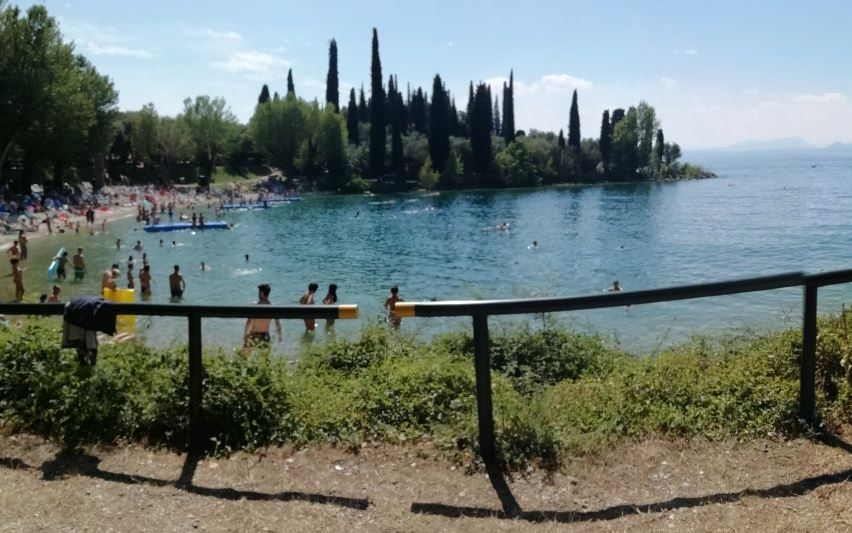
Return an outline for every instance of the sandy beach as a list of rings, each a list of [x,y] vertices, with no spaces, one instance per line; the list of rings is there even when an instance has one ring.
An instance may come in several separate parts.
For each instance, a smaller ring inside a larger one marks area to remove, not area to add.
[[[104,211],[100,210],[96,210],[96,231],[100,233],[101,223],[105,220],[108,228],[110,222],[137,215],[137,206],[130,204],[117,206],[110,206],[108,210]],[[52,223],[54,233],[68,232],[73,233],[74,231],[73,227],[79,222],[81,227],[81,232],[89,230],[84,215],[70,215],[68,219],[68,225],[62,224],[57,220]],[[45,224],[41,223],[38,227],[38,231],[30,231],[24,233],[29,241],[45,237],[50,234]],[[17,233],[0,235],[0,251],[4,251],[11,247],[12,243],[19,238]],[[35,217],[39,220],[43,220],[46,215],[42,213]]]

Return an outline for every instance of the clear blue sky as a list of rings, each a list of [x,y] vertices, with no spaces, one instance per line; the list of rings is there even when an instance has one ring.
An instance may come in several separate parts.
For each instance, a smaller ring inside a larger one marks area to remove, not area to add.
[[[590,2],[569,0],[404,2],[377,1],[333,2],[147,0],[143,2],[107,0],[50,0],[45,3],[69,39],[117,84],[123,109],[135,109],[150,101],[164,114],[179,113],[184,97],[205,94],[224,97],[241,120],[248,121],[263,82],[283,94],[287,68],[293,67],[298,95],[323,99],[329,39],[337,38],[342,91],[369,81],[371,28],[378,27],[384,76],[397,74],[401,83],[431,88],[432,77],[438,71],[463,108],[469,80],[501,80],[514,67],[516,83],[516,121],[519,128],[557,130],[567,124],[571,90],[578,88],[583,136],[597,136],[602,109],[629,106],[643,98],[656,107],[667,137],[689,148],[721,146],[744,140],[801,137],[817,145],[852,140],[852,68],[848,55],[852,45],[852,2],[841,0],[817,2],[725,1]]]

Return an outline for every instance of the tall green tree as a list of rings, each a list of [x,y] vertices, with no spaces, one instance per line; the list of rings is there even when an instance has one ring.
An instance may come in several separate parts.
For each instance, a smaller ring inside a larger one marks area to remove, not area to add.
[[[293,77],[292,68],[289,68],[287,76],[287,97],[295,97],[296,93],[295,88]]]
[[[272,102],[268,105],[258,106],[249,124],[249,133],[256,147],[267,156],[272,164],[282,169],[289,174],[294,174],[297,170],[296,160],[302,151],[303,143],[312,135],[309,131],[310,123],[309,117],[311,113],[310,106],[300,99],[294,97]]]
[[[364,88],[362,83],[360,90],[358,108],[358,116],[360,122],[369,122],[369,111],[368,106],[366,101]]]
[[[378,177],[384,175],[386,133],[385,102],[378,37],[376,28],[373,28],[372,47],[371,76],[370,122],[369,168],[371,176]]]
[[[228,136],[236,133],[238,125],[237,119],[230,110],[223,98],[213,98],[206,96],[199,96],[194,99],[188,98],[184,100],[184,111],[183,116],[189,128],[194,143],[201,156],[200,163],[202,174],[212,176],[218,156],[223,152]],[[258,106],[262,108],[267,106]]]
[[[410,106],[410,110],[409,114],[412,126],[416,132],[427,133],[429,126],[427,116],[427,103],[422,88],[418,87],[412,96]]]
[[[429,135],[429,142],[430,156],[433,168],[440,173],[444,171],[450,152],[450,106],[449,97],[440,75],[436,74],[433,81],[432,98],[430,112]]]
[[[473,156],[474,170],[484,182],[489,180],[493,162],[493,148],[491,136],[493,119],[492,114],[492,106],[490,98],[490,92],[486,84],[482,83],[477,85],[472,108],[470,122],[471,132],[470,139]]]
[[[270,101],[270,93],[267,84],[264,84],[258,98],[258,104],[262,104],[266,103]]]
[[[654,108],[644,101],[641,101],[637,108],[638,132],[638,165],[641,167],[651,166],[652,147],[656,131],[659,126]]]
[[[499,97],[495,97],[494,102],[493,114],[494,120],[494,134],[500,137],[501,133],[501,119],[499,101]]]
[[[346,129],[343,118],[340,114],[336,113],[332,106],[326,106],[319,118],[317,141],[317,153],[327,176],[326,185],[333,189],[343,188],[348,181],[346,146]]]
[[[388,87],[387,103],[388,119],[391,129],[391,169],[399,185],[403,184],[405,180],[404,165],[404,156],[402,138],[402,117],[403,103],[401,93],[399,92],[395,78],[392,75],[389,80]]]
[[[511,70],[508,85],[504,83],[503,88],[503,106],[502,129],[502,135],[507,144],[512,142],[515,138],[516,130],[514,108],[514,93],[513,70]]]
[[[326,104],[333,104],[336,111],[340,111],[339,100],[338,58],[336,40],[332,39],[329,46],[329,63],[326,84]]]
[[[568,147],[576,153],[579,153],[581,140],[580,120],[578,108],[577,92],[575,88],[572,97],[572,101],[570,109]]]
[[[349,102],[347,108],[347,123],[348,139],[349,143],[357,146],[360,144],[359,129],[358,106],[355,95],[355,88],[350,88]]]
[[[655,163],[658,165],[662,163],[664,159],[665,145],[665,141],[664,134],[662,129],[658,129],[656,134],[655,147]]]
[[[156,139],[157,147],[161,160],[164,176],[170,179],[174,167],[179,161],[188,160],[193,157],[195,150],[192,135],[186,121],[179,115],[177,118],[167,117],[160,117],[157,127]]]
[[[623,119],[617,121],[614,128],[611,146],[613,167],[612,174],[618,179],[635,179],[640,165],[639,156],[639,138],[638,115],[636,107],[631,106],[628,110]]]
[[[604,174],[605,173],[610,160],[610,149],[612,142],[612,134],[610,120],[609,110],[604,110],[602,117],[599,141],[599,147]]]

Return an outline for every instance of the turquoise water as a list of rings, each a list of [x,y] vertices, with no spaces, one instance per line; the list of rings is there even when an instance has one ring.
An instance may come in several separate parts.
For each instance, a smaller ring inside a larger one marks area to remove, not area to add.
[[[36,245],[37,253],[26,276],[37,289],[48,258],[60,244],[70,249],[82,242],[99,271],[114,260],[141,255],[127,249],[136,239],[143,240],[155,277],[154,302],[168,301],[167,278],[173,264],[181,264],[187,280],[186,303],[241,304],[254,302],[257,283],[271,283],[273,303],[295,303],[311,280],[320,284],[319,303],[329,282],[338,284],[341,303],[357,303],[362,308],[360,321],[337,321],[336,335],[352,335],[368,320],[379,320],[389,287],[397,283],[405,300],[508,298],[582,295],[602,292],[617,278],[626,291],[801,270],[814,271],[852,267],[852,157],[803,152],[798,154],[695,154],[690,158],[718,172],[720,179],[667,184],[642,184],[385,196],[306,196],[303,202],[264,210],[228,214],[223,218],[238,224],[235,230],[191,233],[145,234],[131,220],[113,224],[107,237],[57,236]],[[798,325],[801,314],[801,289],[787,289],[764,293],[554,315],[577,329],[600,332],[637,351],[651,351],[698,333],[716,334]],[[151,343],[185,342],[185,320],[144,318],[139,323],[139,333]],[[205,320],[205,344],[238,345],[241,338],[242,320]],[[404,319],[403,330],[427,337],[438,332],[469,327],[467,319]],[[852,294],[852,286],[821,290],[822,309],[835,309]],[[285,352],[295,353],[304,340],[300,321],[285,322]],[[79,287],[65,283],[67,295],[97,289],[96,275]],[[494,320],[497,328],[513,321],[541,320],[532,316]],[[320,325],[313,342],[322,342],[328,335]],[[493,229],[502,221],[511,224],[508,233]],[[117,234],[125,244],[121,252],[114,249]],[[213,269],[202,273],[201,260]],[[168,246],[157,246],[162,237]]]

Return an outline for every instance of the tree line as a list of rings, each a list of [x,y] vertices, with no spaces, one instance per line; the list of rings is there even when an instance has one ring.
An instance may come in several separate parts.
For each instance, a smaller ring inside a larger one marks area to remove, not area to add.
[[[469,83],[466,106],[460,110],[440,74],[435,74],[431,88],[402,86],[395,75],[383,76],[377,29],[372,30],[370,90],[350,88],[346,105],[341,105],[336,40],[329,42],[325,102],[298,97],[293,70],[287,70],[285,95],[263,84],[250,122],[241,125],[222,98],[203,96],[185,99],[183,112],[174,117],[160,116],[152,103],[137,111],[118,112],[114,85],[63,41],[57,24],[41,5],[26,11],[0,5],[0,93],[10,97],[0,99],[0,172],[12,170],[17,190],[26,191],[34,180],[53,185],[85,179],[104,184],[107,173],[113,182],[120,177],[133,182],[170,182],[182,177],[212,176],[220,165],[236,175],[268,164],[319,189],[343,191],[442,188],[524,186],[564,182],[587,182],[609,180],[674,179],[704,176],[703,169],[679,163],[680,149],[676,143],[667,143],[653,107],[644,102],[630,108],[604,111],[598,138],[581,138],[577,91],[572,94],[567,139],[563,132],[519,131],[515,125],[514,72],[496,93],[487,83]]]

